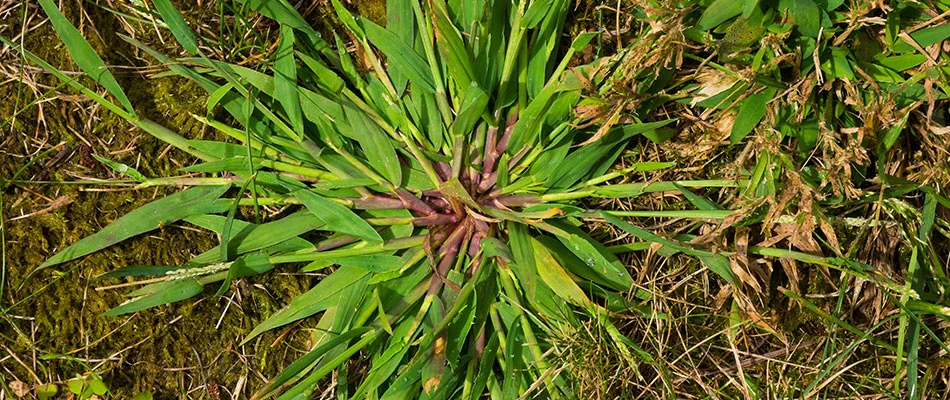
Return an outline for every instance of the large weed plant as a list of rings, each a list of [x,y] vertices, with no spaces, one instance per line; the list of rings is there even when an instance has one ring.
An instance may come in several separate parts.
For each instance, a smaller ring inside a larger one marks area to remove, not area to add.
[[[633,163],[621,159],[628,142],[640,134],[660,141],[657,131],[672,121],[641,121],[617,112],[600,119],[578,117],[574,109],[596,102],[596,95],[611,79],[618,57],[575,66],[570,59],[599,33],[582,33],[566,44],[564,24],[570,9],[567,0],[504,1],[390,0],[385,27],[353,14],[335,0],[332,5],[349,32],[329,44],[285,1],[245,0],[243,4],[279,23],[280,36],[273,59],[262,71],[211,59],[200,50],[202,42],[168,0],[152,0],[156,13],[190,56],[176,59],[126,37],[176,74],[196,82],[209,93],[207,115],[195,117],[229,137],[228,141],[188,140],[139,115],[111,73],[51,0],[39,1],[75,61],[110,97],[63,74],[22,48],[25,56],[128,121],[201,160],[184,171],[205,177],[147,178],[124,165],[103,160],[144,186],[171,184],[192,187],[143,206],[50,258],[41,269],[74,260],[136,235],[180,220],[217,233],[221,244],[180,266],[130,267],[111,272],[110,277],[158,276],[106,314],[125,314],[194,297],[210,287],[221,295],[233,281],[289,264],[304,272],[325,271],[326,277],[247,334],[245,343],[266,331],[309,317],[319,318],[314,345],[254,397],[304,398],[336,370],[339,393],[351,398],[463,398],[574,397],[569,374],[550,356],[559,353],[550,340],[593,322],[607,333],[615,349],[631,366],[657,362],[614,327],[614,317],[639,312],[652,293],[638,288],[616,253],[631,250],[632,246],[607,246],[587,234],[583,221],[605,221],[641,240],[694,256],[726,282],[736,282],[726,256],[659,237],[619,218],[641,216],[721,219],[730,213],[688,189],[737,185],[729,181],[652,182],[611,184],[631,173],[667,168],[671,163]],[[629,198],[654,191],[681,191],[697,210],[650,212],[600,210],[592,199]],[[346,379],[346,360],[364,356],[370,366],[357,377]],[[291,208],[261,223],[261,209],[291,204]],[[227,110],[228,118],[214,118],[216,109]],[[672,384],[663,373],[658,381]]]

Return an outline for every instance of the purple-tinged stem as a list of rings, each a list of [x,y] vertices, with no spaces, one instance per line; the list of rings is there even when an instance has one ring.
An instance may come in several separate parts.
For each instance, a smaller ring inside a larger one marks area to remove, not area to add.
[[[517,154],[510,159],[508,163],[509,170],[510,170],[514,169],[515,165],[526,155],[528,151],[528,147],[524,147],[524,148],[520,150]]]
[[[516,194],[518,195],[501,196],[492,198],[491,200],[496,203],[507,207],[524,207],[540,203],[540,200],[538,196],[533,194]]]
[[[326,251],[341,247],[359,240],[358,238],[350,236],[341,236],[333,238],[327,239],[317,243],[316,250],[318,252]]]
[[[469,229],[469,224],[463,223],[458,226],[452,233],[447,240],[443,243],[439,252],[442,257],[437,266],[435,272],[439,280],[433,280],[428,290],[428,294],[435,295],[443,282],[448,271],[454,263],[464,237],[467,236]]]
[[[429,215],[422,217],[413,218],[411,223],[415,226],[426,226],[447,225],[455,223],[459,221],[459,216],[455,214],[447,214],[437,213],[435,214]]]
[[[447,163],[439,161],[434,163],[436,172],[443,181],[447,181],[451,179],[452,171],[451,165]]]
[[[355,198],[343,199],[352,202],[354,208],[366,210],[375,209],[402,209],[406,208],[403,202],[397,199],[375,195],[371,195],[363,198]]]
[[[497,172],[493,172],[489,174],[483,174],[477,188],[478,193],[483,193],[492,188],[495,184],[497,180]]]
[[[413,211],[419,212],[424,215],[431,215],[437,212],[427,204],[411,193],[404,189],[397,189],[395,193],[402,202],[405,207]]]
[[[449,202],[441,198],[431,198],[433,199],[428,199],[428,203],[431,206],[440,210],[445,210],[449,208],[451,206]]]
[[[498,127],[490,127],[487,132],[484,154],[485,154],[482,164],[482,170],[487,172],[494,168],[494,164],[497,159],[497,155],[495,154],[495,150]]]

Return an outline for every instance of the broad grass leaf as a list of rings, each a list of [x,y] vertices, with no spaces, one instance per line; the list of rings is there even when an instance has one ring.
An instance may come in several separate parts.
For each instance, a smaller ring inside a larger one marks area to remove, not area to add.
[[[409,340],[415,336],[415,332],[410,331],[414,324],[412,320],[406,319],[394,329],[392,336],[393,340],[390,345],[385,348],[373,357],[371,367],[365,378],[355,392],[351,397],[355,399],[364,398],[365,393],[370,393],[376,390],[387,381],[392,381],[397,370],[404,358],[410,348]]]
[[[756,127],[765,115],[767,110],[767,103],[776,95],[776,88],[769,88],[750,96],[743,101],[736,116],[730,135],[730,140],[732,144],[737,144]]]
[[[343,206],[309,190],[298,190],[293,193],[306,207],[310,211],[325,223],[330,230],[354,236],[364,240],[370,243],[379,244],[383,243],[383,240],[374,228],[352,211]]]
[[[325,226],[323,221],[308,211],[302,210],[283,218],[259,225],[249,225],[241,228],[239,220],[234,221],[238,228],[234,234],[229,240],[229,245],[233,250],[233,254],[242,254],[263,249],[294,238],[300,235]],[[216,225],[218,229],[208,228],[223,233],[223,226],[226,221],[224,217],[216,216],[193,216],[184,220],[202,227],[208,227],[212,224]],[[191,259],[190,263],[197,264],[208,264],[218,261],[221,249],[217,246]]]
[[[529,8],[528,12],[538,4],[547,2],[545,13],[540,25],[531,37],[528,46],[528,60],[525,81],[525,86],[528,96],[532,97],[540,92],[548,82],[557,80],[559,76],[549,76],[549,71],[552,66],[551,57],[560,43],[562,28],[567,12],[567,0],[535,0]],[[571,56],[574,51],[572,47],[566,57]]]
[[[612,286],[621,287],[628,291],[633,284],[633,280],[622,263],[615,255],[611,253],[601,244],[579,229],[571,225],[558,223],[554,225],[568,233],[567,237],[557,236],[558,240],[579,259],[587,268],[601,276],[604,280],[611,282]],[[565,268],[571,269],[571,265],[566,265]]]
[[[814,0],[779,0],[778,7],[779,10],[787,10],[790,18],[790,22],[794,24],[802,35],[814,38],[817,38],[820,30],[820,15],[821,11]]]
[[[380,127],[361,111],[351,109],[347,111],[347,117],[353,128],[353,133],[362,148],[366,158],[376,171],[388,180],[392,184],[396,186],[402,185],[402,169],[394,146],[389,137]]]
[[[168,26],[176,40],[180,43],[189,54],[194,55],[198,55],[198,45],[196,37],[179,12],[169,0],[153,0],[152,2],[162,17],[162,19]]]
[[[317,79],[317,83],[321,89],[333,94],[340,93],[345,87],[345,83],[341,77],[319,60],[304,53],[299,51],[295,54],[314,75]]]
[[[531,29],[536,27],[552,9],[552,4],[555,0],[534,0],[525,12],[521,22],[521,26],[526,29]]]
[[[525,295],[530,298],[534,296],[535,289],[534,289],[537,276],[537,268],[535,264],[534,253],[531,242],[531,237],[526,226],[518,223],[510,222],[508,228],[509,241],[514,262],[509,264],[518,279],[520,284],[525,291]]]
[[[403,39],[406,43],[411,45],[415,39],[415,21],[410,0],[390,0],[386,2],[386,29],[395,35]],[[389,71],[389,75],[398,96],[401,95],[407,86],[409,77],[394,69]]]
[[[291,126],[300,138],[304,136],[303,117],[297,83],[297,68],[294,56],[294,30],[288,25],[281,25],[280,29],[281,35],[275,55],[274,68],[274,96],[280,103],[286,114]]]
[[[915,31],[908,36],[918,45],[924,49],[950,38],[950,23],[942,23],[932,27],[921,29]],[[915,47],[908,43],[906,39],[902,37],[894,45],[891,50],[897,53],[904,53],[916,51]]]
[[[455,84],[459,92],[467,89],[475,79],[474,64],[469,50],[466,46],[461,34],[451,20],[443,0],[430,1],[432,17],[435,23],[433,29],[439,50],[443,57],[448,72],[448,76]]]
[[[361,268],[376,273],[384,273],[400,269],[404,265],[400,264],[401,258],[393,255],[377,254],[370,254],[361,256],[343,257],[332,261],[342,266],[349,266]]]
[[[700,210],[708,211],[717,210],[725,210],[722,206],[712,201],[702,197],[696,194],[673,181],[673,185],[687,198],[687,200]]]
[[[263,332],[313,315],[337,304],[340,299],[341,292],[346,288],[363,280],[367,277],[370,272],[356,267],[341,267],[322,280],[310,290],[293,298],[288,305],[271,315],[264,321],[254,328],[240,344],[245,344]]]
[[[523,372],[525,359],[524,350],[526,344],[524,332],[522,328],[522,318],[518,317],[507,329],[507,339],[505,347],[505,353],[508,357],[504,370],[504,380],[502,383],[502,399],[513,399],[518,398],[518,393],[521,393],[521,388],[523,380]]]
[[[450,128],[452,135],[467,137],[465,138],[473,137],[472,130],[478,122],[488,106],[489,100],[489,96],[473,82],[466,90],[455,120]]]
[[[581,307],[589,308],[593,306],[588,297],[562,267],[560,264],[546,248],[543,244],[536,239],[531,239],[539,277],[554,293],[562,299]]]
[[[543,236],[538,239],[556,259],[560,265],[565,266],[572,274],[576,275],[589,282],[609,288],[618,291],[624,291],[629,290],[633,282],[629,279],[624,279],[623,275],[613,274],[600,274],[570,250],[565,244],[553,237],[547,236]]]
[[[237,0],[263,15],[283,25],[287,25],[304,32],[306,37],[319,38],[320,34],[313,29],[310,25],[294,8],[294,7],[285,0]]]
[[[325,356],[325,360],[318,365],[314,371],[308,374],[304,380],[289,390],[278,398],[279,400],[292,399],[306,399],[317,383],[333,370],[337,368],[370,343],[381,337],[382,331],[377,329],[377,331],[365,334],[359,341],[344,349],[339,345]]]
[[[482,358],[478,362],[478,372],[472,384],[472,397],[467,400],[474,400],[480,398],[490,378],[494,377],[496,381],[498,380],[491,365],[495,362],[500,345],[500,340],[499,335],[495,332],[491,332],[489,339],[486,344],[483,351]]]
[[[134,108],[122,89],[103,61],[81,34],[65,17],[52,0],[39,0],[40,5],[49,18],[50,23],[59,36],[73,60],[85,73],[104,88],[118,100],[126,111],[132,115],[136,115]]]
[[[37,270],[78,258],[113,245],[133,236],[156,229],[163,225],[177,221],[188,216],[209,213],[222,212],[227,210],[229,204],[215,201],[228,190],[228,186],[203,186],[189,189],[155,201],[145,205],[121,217],[98,232],[79,241],[56,254],[41,265]]]
[[[716,0],[708,6],[701,16],[695,28],[702,30],[708,30],[716,27],[728,20],[743,13],[743,2],[752,0],[736,1],[738,0]]]
[[[198,294],[203,291],[204,286],[194,278],[188,277],[189,278],[170,280],[149,285],[153,287],[149,294],[135,298],[123,304],[109,310],[102,314],[105,316],[113,316],[126,314],[161,305],[175,302],[189,298]]]
[[[361,19],[362,26],[365,30],[367,39],[387,57],[389,68],[398,70],[421,88],[430,93],[435,93],[435,84],[429,67],[424,58],[420,55],[401,38],[395,34],[366,19]]]

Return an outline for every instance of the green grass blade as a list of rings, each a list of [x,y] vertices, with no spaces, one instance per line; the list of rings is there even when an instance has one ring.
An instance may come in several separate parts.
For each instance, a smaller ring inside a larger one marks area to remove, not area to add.
[[[448,70],[447,76],[455,83],[457,89],[461,91],[470,86],[471,82],[475,79],[474,66],[471,55],[462,38],[461,34],[450,19],[443,0],[430,1],[432,17],[435,23],[433,28],[439,49]]]
[[[743,2],[734,0],[716,0],[707,7],[697,23],[696,28],[702,30],[708,30],[716,27],[726,21],[743,13]]]
[[[751,96],[745,99],[740,107],[730,134],[730,140],[732,144],[737,144],[756,127],[765,115],[767,110],[767,104],[774,96],[777,91],[775,88],[769,88]]]
[[[311,212],[319,218],[326,224],[328,228],[334,231],[354,236],[364,240],[370,243],[379,244],[383,243],[383,239],[374,228],[352,211],[343,206],[313,192],[309,190],[298,190],[293,193],[307,208]]]
[[[588,308],[594,307],[590,300],[580,287],[574,281],[541,242],[533,238],[531,240],[537,267],[539,278],[549,287],[562,299],[581,307]]]
[[[188,278],[172,280],[149,285],[151,293],[138,297],[105,312],[102,316],[113,316],[131,313],[145,309],[186,299],[195,296],[203,291],[204,286],[194,278]]]
[[[353,284],[365,278],[370,272],[359,268],[351,267],[342,267],[326,277],[310,290],[292,299],[288,305],[270,316],[251,331],[242,342],[242,346],[263,332],[305,318],[327,309],[337,304],[344,289]]]
[[[87,74],[94,80],[101,85],[120,102],[126,111],[132,115],[136,114],[134,108],[122,89],[103,61],[79,32],[65,17],[52,0],[39,0],[40,5],[49,18],[51,24],[62,40],[74,62]]]
[[[155,201],[141,207],[118,219],[95,234],[85,238],[59,252],[41,265],[33,273],[41,269],[75,259],[105,248],[136,235],[149,231],[192,215],[227,211],[228,204],[214,201],[228,190],[228,186],[203,186],[189,189]]]
[[[666,239],[623,221],[618,218],[613,216],[606,212],[602,212],[601,216],[610,223],[641,240],[661,244],[695,257],[699,258],[709,269],[723,278],[728,282],[734,284],[739,284],[738,280],[732,271],[728,259],[723,255],[701,250]]]
[[[320,228],[326,224],[312,213],[302,210],[286,217],[259,225],[251,224],[240,226],[244,222],[235,220],[234,224],[237,229],[229,241],[229,246],[233,246],[233,252],[238,255],[263,249],[290,240],[310,231]],[[183,219],[187,222],[221,233],[226,222],[226,218],[222,216],[197,215]],[[193,258],[189,263],[196,264],[208,264],[216,262],[220,257],[220,247],[215,247]],[[222,203],[224,207],[228,207],[230,203]]]
[[[297,69],[294,57],[294,29],[288,25],[281,25],[280,29],[281,35],[275,56],[274,69],[274,95],[283,107],[291,126],[299,137],[304,137],[303,115],[301,109],[301,104],[297,84]]]
[[[196,37],[182,16],[169,0],[153,0],[153,4],[158,10],[163,20],[168,26],[174,36],[189,54],[194,55],[198,55],[198,45]]]
[[[420,55],[401,38],[392,32],[366,19],[360,19],[362,26],[365,30],[366,38],[388,58],[388,66],[406,76],[421,89],[431,93],[435,93],[435,83],[425,59]]]
[[[299,374],[312,367],[317,361],[331,350],[336,348],[340,345],[348,342],[352,339],[364,334],[372,330],[370,327],[361,327],[350,330],[323,343],[292,363],[292,364],[283,370],[274,378],[270,381],[253,396],[254,400],[267,397],[275,392],[282,386],[290,382]]]

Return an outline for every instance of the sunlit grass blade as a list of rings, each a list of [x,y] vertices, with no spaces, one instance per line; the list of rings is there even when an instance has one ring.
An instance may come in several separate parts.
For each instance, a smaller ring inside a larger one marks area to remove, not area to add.
[[[121,103],[126,112],[136,116],[134,108],[122,89],[103,61],[81,34],[65,17],[52,0],[39,0],[40,5],[49,18],[51,24],[56,31],[75,63],[94,80],[101,85]]]
[[[377,231],[364,220],[350,210],[311,191],[307,190],[299,190],[294,192],[294,196],[298,198],[312,213],[322,220],[332,230],[360,238],[370,243],[382,244],[383,240]]]
[[[204,286],[191,276],[186,278],[171,280],[150,285],[150,293],[135,298],[103,313],[104,316],[113,316],[131,313],[149,308],[182,300],[192,297],[202,292]]]
[[[258,325],[243,339],[242,343],[247,343],[261,333],[276,327],[282,326],[325,310],[338,304],[342,290],[349,286],[366,279],[369,273],[368,271],[354,267],[341,267],[307,292],[296,297],[284,308],[270,316],[264,321]]]
[[[176,39],[190,55],[198,55],[198,45],[197,38],[189,27],[184,19],[177,9],[173,6],[169,0],[154,0],[153,3],[167,25]]]
[[[157,200],[139,208],[118,219],[95,234],[85,238],[62,250],[50,258],[34,271],[75,259],[105,248],[139,234],[156,229],[165,224],[171,223],[189,216],[214,212],[221,212],[227,209],[228,204],[214,201],[228,190],[228,186],[205,186],[194,188]]]

